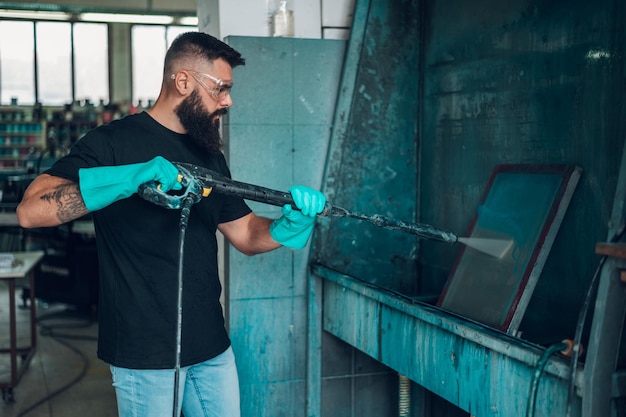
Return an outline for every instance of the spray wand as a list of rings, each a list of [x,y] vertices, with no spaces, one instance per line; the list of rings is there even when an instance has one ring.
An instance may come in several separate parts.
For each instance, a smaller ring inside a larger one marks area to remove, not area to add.
[[[182,195],[174,195],[165,193],[160,190],[157,183],[153,182],[141,185],[138,193],[147,200],[168,208],[180,208],[183,200],[188,193],[201,195],[205,197],[213,192],[277,206],[291,205],[295,208],[295,204],[290,193],[242,182],[236,181],[209,169],[186,163],[174,162],[175,166],[179,169],[181,183],[186,189]],[[396,230],[412,234],[424,239],[433,240],[449,243],[459,242],[499,258],[511,247],[513,242],[509,240],[480,238],[463,238],[448,230],[421,223],[411,223],[376,214],[368,215],[350,211],[346,209],[326,202],[324,209],[320,214],[324,216],[347,217],[366,221],[376,226],[392,230]]]

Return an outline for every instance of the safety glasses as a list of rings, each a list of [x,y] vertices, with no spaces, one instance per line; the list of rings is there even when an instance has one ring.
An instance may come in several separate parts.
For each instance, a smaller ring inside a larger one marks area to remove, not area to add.
[[[213,97],[218,100],[222,99],[229,95],[233,84],[225,84],[223,80],[206,73],[204,73],[192,70],[185,70],[190,73],[197,82]],[[209,87],[205,81],[203,81],[207,78],[213,82],[213,87]],[[171,74],[171,79],[175,79],[175,74]]]

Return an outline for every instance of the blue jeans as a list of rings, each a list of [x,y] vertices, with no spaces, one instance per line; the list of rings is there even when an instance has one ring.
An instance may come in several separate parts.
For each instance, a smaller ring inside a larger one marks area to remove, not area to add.
[[[180,415],[181,406],[185,417],[240,417],[239,383],[233,350],[229,347],[225,352],[210,360],[180,369],[178,399],[179,412],[175,415]],[[173,417],[174,379],[174,369],[156,370],[138,370],[110,366],[120,417]]]

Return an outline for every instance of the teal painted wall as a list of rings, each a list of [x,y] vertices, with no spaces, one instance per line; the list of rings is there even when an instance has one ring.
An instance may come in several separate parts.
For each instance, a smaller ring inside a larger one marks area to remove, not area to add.
[[[359,0],[346,63],[341,72],[344,44],[330,42],[332,52],[320,46],[327,41],[233,38],[228,41],[247,55],[249,66],[236,70],[235,105],[224,126],[234,178],[286,190],[294,182],[316,187],[322,184],[331,201],[346,208],[442,226],[462,234],[467,229],[494,165],[502,163],[573,163],[582,167],[583,175],[522,322],[523,339],[545,345],[572,336],[581,302],[598,260],[593,245],[605,239],[626,132],[625,81],[626,6],[622,0],[574,1],[421,0],[395,2]],[[320,332],[318,344],[310,344],[306,326],[317,332],[321,317],[308,317],[306,268],[309,253],[284,250],[250,259],[227,250],[227,313],[240,368],[244,416],[305,415],[307,391],[306,359],[312,349],[322,348],[308,365],[321,366],[319,391],[311,398],[320,416],[392,416],[395,397],[393,372],[332,335]],[[314,261],[335,270],[404,295],[436,294],[442,289],[460,247],[427,241],[423,242],[347,219],[321,219],[313,252]],[[338,290],[336,308],[357,321],[358,326],[333,322],[333,335],[364,334],[376,327],[372,315],[358,314]],[[418,334],[414,346],[391,345],[387,363],[410,363],[415,348],[433,342]],[[421,399],[431,403],[423,416],[457,416],[464,412],[422,393]],[[445,383],[471,387],[472,372],[449,374]],[[460,405],[468,408],[475,393],[459,388]],[[337,92],[340,73],[343,78],[336,113],[334,99],[323,92]],[[260,214],[277,215],[279,209],[255,206]],[[395,318],[390,314],[388,326],[398,328]],[[352,344],[367,348],[366,340]],[[380,408],[366,406],[375,399]]]
[[[226,41],[246,57],[246,66],[234,69],[235,86],[231,94],[234,104],[223,125],[227,154],[234,179],[286,191],[291,185],[300,184],[320,190],[345,47],[345,41],[277,38],[230,37]],[[230,248],[226,248],[226,312],[240,376],[242,411],[243,417],[296,417],[305,415],[305,395],[307,328],[307,283],[306,274],[309,250],[293,251],[286,248],[249,258]],[[249,202],[259,216],[279,217],[280,208]]]
[[[482,0],[467,2],[459,0],[426,1],[423,112],[419,115],[423,127],[419,206],[423,221],[446,226],[461,233],[467,230],[493,167],[503,163],[576,164],[582,168],[582,176],[538,282],[520,330],[531,341],[548,344],[572,336],[583,297],[599,260],[594,251],[596,242],[605,240],[626,132],[626,109],[624,105],[626,11],[623,0],[574,1]],[[421,256],[424,281],[433,292],[439,291],[445,282],[458,248],[424,244]]]
[[[582,177],[543,270],[521,326],[523,339],[546,345],[573,336],[579,311],[599,258],[594,252],[596,242],[605,241],[626,132],[625,79],[626,4],[621,0],[584,1],[580,0],[475,0],[420,0],[407,1],[359,0],[342,83],[338,105],[325,180],[325,191],[343,206],[444,227],[461,235],[468,229],[492,169],[500,163],[575,164],[583,168]],[[362,224],[336,220],[322,223],[314,249],[318,264],[406,296],[440,293],[460,248],[435,242],[418,242]],[[361,314],[355,323],[338,320],[335,336],[358,335],[357,340],[342,339],[365,350],[376,326],[373,315]],[[412,348],[397,344],[391,353],[395,362],[411,362]],[[450,375],[447,384],[480,385],[470,373]],[[467,415],[445,405],[422,414],[428,416]],[[339,294],[338,307],[349,317],[353,317],[357,305]],[[465,408],[472,404],[472,393],[460,390]],[[416,344],[433,345],[425,335],[417,335]],[[544,406],[538,413],[547,415],[550,407]]]

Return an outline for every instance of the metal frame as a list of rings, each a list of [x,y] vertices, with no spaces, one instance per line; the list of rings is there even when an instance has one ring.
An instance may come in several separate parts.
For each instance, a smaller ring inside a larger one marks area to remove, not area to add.
[[[11,403],[15,401],[13,390],[19,383],[23,375],[27,369],[36,351],[37,345],[36,312],[34,277],[34,269],[44,256],[43,251],[36,251],[32,252],[13,252],[17,265],[9,270],[0,272],[0,281],[6,281],[9,289],[9,325],[10,345],[8,349],[0,349],[0,354],[9,354],[10,358],[10,362],[9,369],[10,373],[9,380],[0,382],[0,386],[3,400],[7,403]],[[17,335],[17,329],[16,302],[15,298],[16,288],[16,280],[27,278],[30,286],[30,329],[29,346],[18,346]],[[18,364],[18,354],[22,362]]]
[[[596,298],[594,313],[589,338],[589,344],[585,360],[584,375],[585,384],[582,391],[582,417],[611,416],[611,400],[620,397],[626,397],[626,372],[615,370],[626,316],[626,258],[612,255],[602,267]],[[623,241],[623,236],[626,225],[626,142],[623,151],[621,165],[613,205],[607,238],[608,242]],[[597,245],[596,252],[607,257],[607,252],[602,250],[601,245]]]
[[[463,315],[509,333],[515,333],[520,324],[577,184],[582,170],[574,165],[560,165],[507,164],[495,166],[467,235],[471,238],[495,238],[513,240],[513,248],[498,258],[464,247],[459,253],[437,305],[441,308]],[[468,298],[468,289],[474,295],[474,299]],[[541,189],[536,184],[541,181],[545,188]]]

